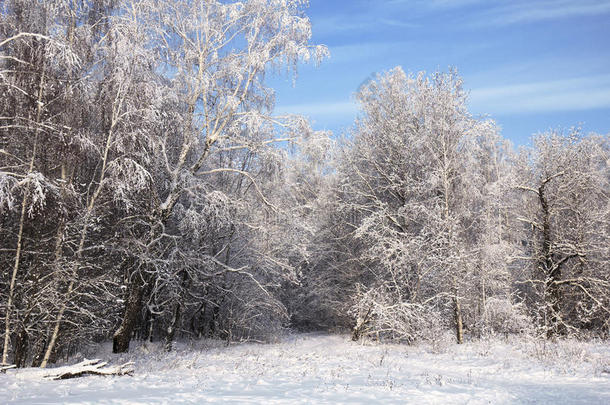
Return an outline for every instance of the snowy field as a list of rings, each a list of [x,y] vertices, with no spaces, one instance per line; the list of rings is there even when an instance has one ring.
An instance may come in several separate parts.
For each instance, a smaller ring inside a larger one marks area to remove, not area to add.
[[[162,353],[157,345],[141,345],[126,355],[111,355],[109,347],[101,348],[95,356],[116,364],[132,360],[137,363],[134,376],[112,377],[93,376],[61,381],[48,381],[40,378],[36,369],[9,370],[6,374],[0,374],[0,402],[12,404],[153,404],[218,403],[261,404],[369,404],[380,403],[445,404],[610,404],[610,346],[606,343],[586,343],[562,342],[555,344],[525,341],[506,343],[501,340],[477,342],[463,345],[409,346],[351,342],[347,336],[310,335],[291,335],[275,345],[245,344],[228,347],[210,341],[179,345],[173,353]]]

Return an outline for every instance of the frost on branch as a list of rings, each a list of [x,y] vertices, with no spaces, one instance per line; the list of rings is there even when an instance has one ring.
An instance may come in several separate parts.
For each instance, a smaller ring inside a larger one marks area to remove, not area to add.
[[[502,334],[506,335],[511,334],[519,334],[532,332],[532,318],[527,314],[527,309],[523,303],[515,303],[507,299],[491,297],[485,301],[484,315],[480,325],[476,325],[475,328],[481,328],[483,333]]]
[[[133,205],[132,200],[138,197],[137,194],[144,191],[150,187],[152,179],[150,174],[147,169],[132,159],[125,157],[114,159],[108,166],[108,178],[106,182],[108,188],[112,191],[115,202],[129,210]]]
[[[37,210],[43,210],[49,193],[57,193],[57,187],[53,184],[40,172],[33,172],[30,173],[16,185],[22,193],[27,193],[29,203],[27,209],[28,216],[33,216]]]
[[[0,211],[7,210],[9,211],[13,209],[13,206],[15,198],[13,188],[17,182],[15,178],[5,173],[0,173]]]
[[[382,286],[377,288],[362,292],[356,296],[356,302],[351,311],[356,319],[356,326],[353,331],[354,341],[363,336],[381,339],[387,339],[407,343],[413,343],[419,341],[435,341],[442,335],[447,326],[442,314],[435,306],[434,302],[423,304],[396,301],[386,287]]]

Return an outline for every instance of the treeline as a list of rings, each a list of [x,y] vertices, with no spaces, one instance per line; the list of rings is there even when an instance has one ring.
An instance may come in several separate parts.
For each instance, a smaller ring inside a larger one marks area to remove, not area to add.
[[[166,339],[168,350],[175,336],[213,336],[228,339],[263,339],[278,332],[289,321],[286,309],[278,297],[281,284],[296,281],[294,267],[302,255],[296,234],[301,224],[291,224],[299,205],[283,184],[292,170],[290,162],[309,142],[311,151],[323,147],[302,117],[272,117],[273,91],[264,85],[265,74],[272,69],[294,72],[297,62],[322,59],[327,49],[309,45],[310,23],[302,14],[302,1],[277,0],[240,2],[173,0],[120,1],[8,0],[1,3],[0,53],[0,243],[3,361],[42,367],[61,355],[112,337],[115,352],[126,351],[133,336],[143,339]]]
[[[351,330],[355,339],[365,335],[408,342],[438,338],[452,329],[458,341],[491,333],[533,333],[546,337],[607,335],[610,309],[610,143],[608,136],[582,135],[578,130],[546,133],[534,138],[533,147],[514,153],[492,121],[470,116],[460,79],[455,73],[409,76],[397,68],[363,86],[358,95],[362,111],[350,134],[342,141],[312,129],[300,116],[273,116],[274,91],[265,85],[265,75],[282,70],[294,75],[298,62],[319,61],[328,53],[324,47],[310,45],[311,28],[300,0],[263,0],[241,2],[173,0],[7,0],[0,5],[0,287],[4,363],[43,366],[88,345],[112,338],[114,352],[128,351],[130,339],[164,340],[168,351],[176,337],[268,340],[288,327],[302,329]]]
[[[584,137],[578,129],[546,132],[533,137],[532,146],[513,151],[492,120],[474,118],[466,109],[466,93],[456,72],[409,76],[397,67],[364,86],[357,95],[362,110],[351,135],[338,146],[333,165],[316,200],[317,232],[309,246],[316,252],[304,271],[305,286],[300,290],[305,306],[297,311],[301,325],[352,327],[354,340],[363,335],[406,342],[441,339],[450,329],[459,344],[469,335],[526,333],[545,338],[560,336],[609,336],[610,304],[610,137],[591,134]]]

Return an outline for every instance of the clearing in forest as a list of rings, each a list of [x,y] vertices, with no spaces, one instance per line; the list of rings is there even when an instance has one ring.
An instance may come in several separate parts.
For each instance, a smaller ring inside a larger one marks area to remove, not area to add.
[[[134,376],[110,377],[93,376],[59,381],[40,380],[37,369],[11,370],[0,376],[0,396],[10,404],[157,404],[217,403],[264,404],[326,403],[373,404],[405,403],[422,404],[595,404],[610,403],[610,346],[604,342],[583,343],[574,341],[552,343],[518,339],[508,342],[501,340],[485,340],[458,346],[451,343],[412,346],[351,342],[348,336],[306,334],[289,336],[274,344],[241,344],[228,347],[213,341],[178,344],[174,352],[164,353],[161,345],[151,344],[137,346],[128,354],[112,355],[108,345],[94,355],[115,364],[130,361],[136,361]]]

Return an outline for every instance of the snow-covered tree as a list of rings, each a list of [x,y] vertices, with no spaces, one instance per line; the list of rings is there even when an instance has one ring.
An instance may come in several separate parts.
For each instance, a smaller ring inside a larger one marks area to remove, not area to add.
[[[521,253],[519,257],[524,274],[521,278],[527,289],[530,307],[537,317],[545,335],[549,337],[589,330],[608,332],[609,301],[610,292],[608,215],[609,199],[608,137],[594,135],[583,137],[576,128],[566,134],[556,131],[539,134],[533,138],[533,147],[523,150],[515,167],[516,177],[514,186],[520,193],[515,209],[515,218],[519,223]]]
[[[320,60],[326,53],[325,47],[310,46],[311,25],[302,12],[303,1],[279,0],[236,2],[207,1],[195,2],[185,1],[134,2],[126,7],[139,10],[137,22],[149,29],[151,48],[158,52],[158,69],[164,71],[166,98],[179,106],[175,127],[167,128],[159,145],[159,154],[164,170],[162,181],[157,181],[152,195],[156,204],[149,219],[149,229],[144,235],[142,256],[146,263],[153,263],[150,257],[159,258],[166,251],[165,242],[172,239],[170,228],[176,205],[180,203],[188,210],[198,188],[213,189],[213,179],[222,174],[241,177],[247,188],[258,194],[263,206],[270,207],[254,173],[248,170],[247,159],[243,168],[222,160],[222,152],[234,150],[261,159],[274,148],[278,126],[286,128],[283,132],[289,139],[299,135],[289,121],[273,121],[270,114],[273,101],[272,92],[264,86],[265,74],[274,69],[294,69],[299,61]],[[127,351],[132,332],[142,308],[143,290],[157,278],[158,267],[145,265],[129,272],[129,293],[122,323],[114,335],[114,352]],[[217,265],[216,272],[235,271],[229,264]],[[248,277],[255,277],[254,273],[246,271]]]
[[[491,277],[491,269],[480,267],[483,248],[493,248],[490,241],[481,237],[485,231],[485,210],[496,216],[497,208],[486,205],[494,184],[499,183],[498,167],[504,150],[492,121],[474,119],[466,110],[466,97],[461,80],[455,73],[408,76],[398,67],[364,86],[357,95],[364,110],[356,125],[353,140],[348,143],[339,169],[343,204],[342,211],[353,212],[351,237],[360,247],[358,262],[361,274],[354,312],[357,336],[363,330],[382,333],[399,339],[412,340],[418,337],[407,331],[420,330],[424,325],[403,325],[434,316],[444,320],[444,326],[453,325],[458,343],[463,341],[464,304],[470,305],[475,295],[472,290],[477,273],[485,272],[485,277]]]
[[[67,139],[71,130],[70,113],[79,111],[79,97],[76,74],[82,64],[82,59],[70,42],[74,37],[69,35],[77,22],[68,23],[66,3],[59,1],[50,1],[33,8],[30,2],[15,0],[2,3],[2,34],[0,41],[0,85],[3,95],[0,108],[1,153],[0,170],[5,184],[3,196],[3,225],[9,237],[2,239],[10,253],[2,257],[11,256],[12,270],[7,277],[10,281],[7,290],[3,359],[6,363],[11,337],[11,320],[15,314],[19,330],[15,339],[14,352],[17,363],[23,363],[30,341],[42,342],[32,335],[41,331],[37,328],[47,320],[52,310],[55,285],[60,269],[53,265],[54,260],[49,257],[58,257],[59,236],[63,236],[63,209],[72,203],[73,191],[67,179],[65,152],[70,149]],[[67,27],[67,31],[56,31],[63,23]],[[20,200],[19,208],[10,202]],[[18,308],[14,307],[15,298],[19,300]]]
[[[274,290],[282,278],[292,275],[286,253],[269,244],[269,234],[280,240],[268,221],[280,215],[274,200],[286,142],[293,142],[312,132],[299,117],[272,117],[273,91],[263,84],[268,72],[295,71],[297,62],[324,57],[326,49],[309,45],[310,24],[303,12],[305,1],[132,1],[96,0],[84,2],[46,1],[33,8],[30,1],[13,0],[1,3],[2,18],[0,42],[0,136],[0,199],[2,239],[2,293],[4,329],[3,362],[12,354],[21,366],[27,359],[44,366],[62,352],[94,338],[107,337],[115,327],[115,350],[126,350],[132,334],[172,338],[203,311],[207,332],[234,334],[236,330],[264,330],[268,325],[281,324],[285,311]]]

